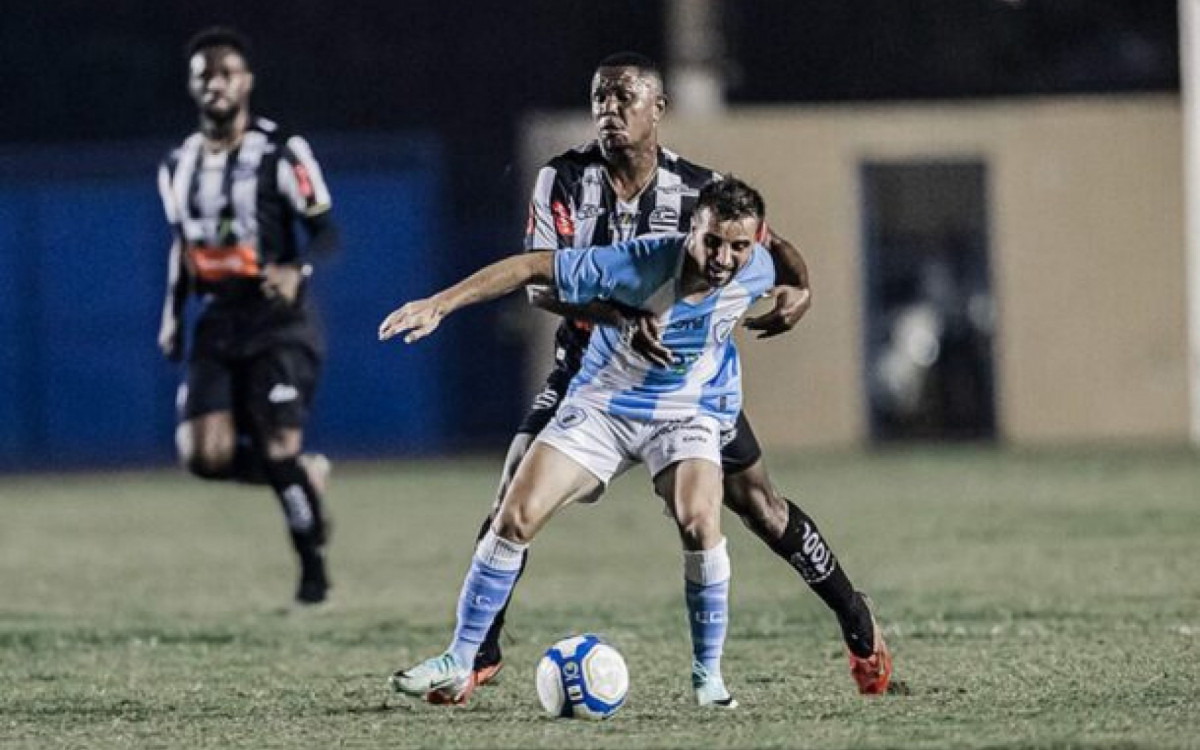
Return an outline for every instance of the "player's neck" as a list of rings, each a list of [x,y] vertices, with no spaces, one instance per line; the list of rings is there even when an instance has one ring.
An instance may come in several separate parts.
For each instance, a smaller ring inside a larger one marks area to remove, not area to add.
[[[715,289],[708,280],[702,270],[689,254],[684,258],[678,283],[678,295],[685,301],[692,304],[698,303],[711,294]]]
[[[201,132],[204,137],[206,147],[213,151],[228,150],[236,147],[240,142],[248,126],[249,120],[248,110],[243,109],[232,118],[224,122],[201,116]]]
[[[617,198],[622,201],[628,202],[638,197],[656,175],[658,166],[657,145],[647,149],[618,151],[610,155],[606,171]]]

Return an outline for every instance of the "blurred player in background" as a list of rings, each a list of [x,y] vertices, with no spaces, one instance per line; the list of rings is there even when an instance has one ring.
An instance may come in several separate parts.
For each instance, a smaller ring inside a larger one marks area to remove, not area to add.
[[[733,178],[708,184],[699,194],[689,231],[604,246],[551,250],[535,244],[531,252],[502,260],[428,299],[412,302],[390,314],[380,327],[381,339],[404,334],[408,343],[432,333],[445,315],[533,282],[552,286],[556,298],[568,304],[609,301],[644,311],[666,328],[660,345],[675,355],[675,366],[666,370],[635,354],[628,330],[605,325],[592,335],[582,363],[554,420],[542,429],[509,484],[492,525],[479,542],[460,594],[454,640],[447,652],[391,676],[395,690],[437,703],[462,703],[478,682],[473,664],[483,638],[514,587],[528,544],[558,509],[572,502],[597,500],[611,480],[639,462],[647,463],[656,491],[677,523],[684,552],[685,595],[693,647],[692,682],[698,706],[723,708],[736,707],[722,676],[721,661],[728,620],[728,595],[731,566],[721,530],[721,443],[737,421],[741,403],[741,368],[732,335],[735,325],[751,304],[774,285],[774,269],[767,251],[757,243],[765,210],[760,194]]]
[[[722,175],[686,160],[659,145],[658,126],[666,107],[661,72],[653,61],[634,53],[617,53],[599,62],[591,84],[591,111],[598,139],[553,158],[538,174],[530,204],[526,248],[577,247],[616,242],[657,233],[687,231],[701,186]],[[855,590],[814,521],[773,487],[754,433],[744,413],[739,414],[733,438],[723,447],[724,503],[741,517],[745,525],[791,566],[836,615],[849,655],[851,673],[862,694],[884,693],[891,674],[891,658],[866,598]],[[609,304],[565,305],[551,295],[530,291],[533,304],[565,317],[556,334],[554,367],[509,447],[498,495],[499,502],[530,445],[555,414],[573,376],[579,371],[581,359],[595,325],[623,326],[627,321],[622,311]],[[762,238],[774,262],[778,286],[772,289],[774,309],[745,323],[765,338],[789,331],[811,305],[807,267],[796,248],[764,225]],[[506,608],[500,611],[477,656],[475,667],[479,684],[486,683],[503,667],[500,638]],[[639,325],[635,338],[639,352],[663,368],[678,364],[660,342],[651,317],[635,316]],[[493,523],[494,510],[478,532],[481,540]]]
[[[180,459],[190,472],[203,479],[233,480],[270,485],[281,504],[300,565],[300,579],[293,599],[299,606],[324,603],[329,586],[324,551],[328,530],[322,500],[330,464],[321,455],[302,455],[303,430],[317,383],[324,346],[304,297],[309,257],[334,251],[340,241],[330,214],[331,200],[320,169],[305,139],[283,133],[274,122],[250,115],[249,102],[254,83],[247,40],[233,29],[213,28],[200,32],[188,45],[188,90],[199,111],[200,128],[168,156],[159,170],[159,189],[173,234],[166,296],[158,341],[161,351],[174,362],[182,357],[185,302],[191,292],[201,297],[201,307],[178,400],[180,422],[175,436]],[[301,253],[296,224],[303,226],[308,240]]]

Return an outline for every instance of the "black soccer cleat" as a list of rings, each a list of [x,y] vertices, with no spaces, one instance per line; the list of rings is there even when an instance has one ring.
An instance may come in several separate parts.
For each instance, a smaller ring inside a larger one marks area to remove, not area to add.
[[[485,641],[477,653],[473,666],[475,686],[481,686],[495,680],[504,666],[501,650],[498,643]]]

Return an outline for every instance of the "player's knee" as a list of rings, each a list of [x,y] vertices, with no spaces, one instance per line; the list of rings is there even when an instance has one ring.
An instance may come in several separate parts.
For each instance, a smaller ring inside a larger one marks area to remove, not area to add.
[[[180,456],[181,462],[187,471],[198,478],[218,480],[229,478],[232,466],[232,454],[216,451],[193,451]]]
[[[537,527],[530,515],[522,507],[505,504],[495,518],[493,529],[499,537],[514,543],[527,544],[531,542],[536,532]]]
[[[684,548],[690,550],[700,550],[710,548],[720,540],[721,536],[719,513],[683,512],[677,516],[677,522],[680,535]]]

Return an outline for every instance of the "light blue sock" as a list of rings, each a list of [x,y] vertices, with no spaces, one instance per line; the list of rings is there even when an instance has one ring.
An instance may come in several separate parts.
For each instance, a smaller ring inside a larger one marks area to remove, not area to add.
[[[717,546],[709,550],[685,553],[685,592],[695,661],[703,665],[710,675],[721,676],[721,658],[728,625],[728,604],[731,567],[724,538]]]
[[[477,547],[459,597],[454,639],[449,649],[465,667],[471,668],[479,648],[496,615],[507,600],[515,584],[527,545],[510,542],[497,536],[489,530]]]

